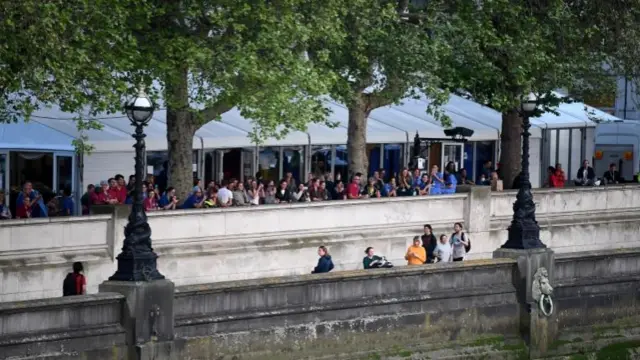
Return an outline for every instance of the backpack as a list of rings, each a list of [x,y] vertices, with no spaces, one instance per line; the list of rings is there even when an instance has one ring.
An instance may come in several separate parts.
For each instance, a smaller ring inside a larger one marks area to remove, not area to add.
[[[71,296],[78,295],[77,292],[76,281],[76,277],[74,273],[68,273],[66,277],[63,282],[63,296]]]
[[[469,245],[465,245],[465,253],[467,253],[471,251],[471,240],[467,237],[466,233],[463,232],[462,234],[462,238],[463,240],[467,240]],[[456,234],[454,233],[450,236],[452,237]]]
[[[468,253],[471,251],[471,241],[466,235],[466,233],[462,233],[464,234],[462,235],[465,240],[467,240],[468,244],[469,245],[465,245],[465,252]]]

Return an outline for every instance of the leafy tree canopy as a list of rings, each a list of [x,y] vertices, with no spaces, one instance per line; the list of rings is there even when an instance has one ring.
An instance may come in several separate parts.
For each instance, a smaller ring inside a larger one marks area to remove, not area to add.
[[[57,0],[48,1],[26,0],[0,5],[0,33],[6,43],[0,49],[0,68],[9,70],[0,72],[0,104],[4,120],[14,121],[29,116],[38,105],[35,101],[59,104],[63,110],[71,112],[89,109],[92,114],[121,111],[123,95],[132,94],[140,82],[147,84],[168,111],[167,118],[171,181],[183,199],[191,184],[191,137],[201,125],[216,118],[236,105],[245,116],[255,120],[255,140],[270,136],[283,136],[288,129],[303,129],[309,121],[324,121],[326,110],[321,106],[317,96],[326,92],[334,77],[307,60],[304,53],[309,43],[320,37],[331,43],[341,43],[343,37],[332,19],[338,18],[341,0],[276,0],[272,1],[200,0],[165,1],[159,0]]]

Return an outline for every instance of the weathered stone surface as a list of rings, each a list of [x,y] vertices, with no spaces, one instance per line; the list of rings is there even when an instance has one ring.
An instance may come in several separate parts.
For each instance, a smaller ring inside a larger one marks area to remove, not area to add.
[[[520,331],[521,313],[516,287],[519,262],[511,259],[494,259],[387,269],[350,271],[317,275],[304,275],[176,287],[174,304],[175,336],[147,336],[152,327],[142,319],[148,319],[149,308],[139,304],[156,303],[161,295],[154,291],[140,291],[137,283],[109,285],[110,290],[119,287],[129,298],[113,293],[0,304],[0,359],[76,359],[109,360],[141,359],[148,360],[281,359],[321,358],[326,359],[409,358],[522,359],[523,354],[536,355],[524,347]],[[548,339],[546,356],[569,355],[573,351],[598,352],[601,347],[640,338],[638,301],[640,249],[622,251],[616,250],[557,256],[555,260],[554,297],[558,305],[558,320],[561,338],[555,341]],[[139,340],[127,340],[124,326],[132,333],[141,332]],[[136,312],[135,319],[126,314],[130,311]]]
[[[166,342],[174,339],[174,284],[167,280],[157,280],[146,282],[106,281],[100,285],[100,291],[107,293],[120,293],[126,298],[121,319],[122,325],[127,331],[127,341],[129,345],[130,358],[134,359],[134,355],[137,351],[136,346],[140,346],[150,342]],[[142,349],[147,349],[146,355],[150,350],[143,346]]]
[[[467,193],[439,196],[312,203],[235,209],[181,210],[148,214],[154,246],[160,256],[158,262],[163,274],[178,285],[240,280],[253,278],[308,274],[314,265],[316,248],[320,245],[329,245],[337,271],[360,269],[364,249],[370,245],[397,265],[405,263],[403,255],[412,237],[421,234],[424,223],[430,223],[437,234],[450,234],[454,222],[463,222],[473,243],[468,259],[490,258],[494,250],[502,245],[507,236],[506,229],[511,219],[515,192],[488,193],[488,187],[471,187]],[[128,207],[104,208],[112,214],[82,217],[0,221],[0,239],[10,239],[0,242],[0,266],[1,270],[0,301],[12,301],[57,296],[61,295],[61,282],[73,261],[84,261],[89,293],[97,292],[99,284],[115,272],[114,257],[122,247]],[[602,188],[542,189],[534,191],[542,240],[558,254],[586,250],[599,250],[640,246],[640,187],[628,185]]]
[[[104,349],[108,349],[109,359],[125,358],[116,356],[119,352],[124,354],[125,330],[120,323],[124,298],[119,294],[105,293],[94,295],[47,299],[8,303],[0,303],[0,359],[20,359],[42,354],[56,355],[62,358],[77,358],[78,354],[100,352]]]

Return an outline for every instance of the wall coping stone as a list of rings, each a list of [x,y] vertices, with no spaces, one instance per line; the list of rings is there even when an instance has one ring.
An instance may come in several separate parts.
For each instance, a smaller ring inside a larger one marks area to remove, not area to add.
[[[0,302],[0,316],[6,314],[29,312],[40,310],[48,310],[62,308],[68,308],[71,306],[90,306],[120,302],[124,300],[124,296],[117,293],[98,293],[88,295],[60,297],[10,302]]]
[[[427,196],[402,197],[371,199],[332,201],[328,201],[304,203],[293,203],[269,205],[260,206],[242,207],[215,208],[211,209],[179,209],[162,212],[151,212],[146,215],[150,218],[155,217],[180,216],[196,214],[230,213],[237,212],[256,212],[287,209],[298,209],[334,207],[346,207],[357,206],[363,204],[383,204],[397,202],[426,201],[434,201],[452,199],[463,199],[467,198],[468,194],[453,194],[449,195]]]
[[[40,218],[18,219],[11,219],[0,221],[0,227],[35,225],[49,224],[54,223],[58,223],[62,224],[64,223],[87,222],[96,222],[100,221],[111,220],[113,216],[109,215],[97,215],[75,216]]]
[[[615,191],[627,189],[635,189],[640,188],[640,184],[624,184],[601,186],[588,186],[584,187],[582,186],[559,188],[543,188],[531,189],[534,196],[537,194],[559,193],[580,192],[590,192]],[[515,196],[518,190],[512,189],[501,191],[500,192],[492,191],[492,196],[498,196],[496,197],[505,196]]]
[[[445,272],[454,272],[467,271],[478,268],[497,268],[516,265],[517,261],[510,259],[484,259],[480,260],[470,260],[454,263],[432,264],[408,266],[401,266],[388,269],[366,269],[344,271],[322,274],[311,274],[253,279],[234,281],[226,281],[207,284],[189,285],[176,287],[176,297],[190,296],[194,293],[216,293],[243,290],[255,288],[265,288],[295,286],[305,284],[317,284],[340,281],[352,281],[390,277],[409,276],[435,274]]]
[[[592,259],[601,259],[604,257],[632,257],[640,255],[640,247],[633,248],[624,248],[604,250],[575,252],[558,254],[555,255],[556,259],[556,262],[571,262],[576,260],[587,261],[592,261]]]

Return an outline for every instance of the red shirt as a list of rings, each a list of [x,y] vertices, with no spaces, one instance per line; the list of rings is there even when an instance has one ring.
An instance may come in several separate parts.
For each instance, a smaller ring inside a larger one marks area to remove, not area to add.
[[[119,196],[118,198],[120,203],[120,201],[120,199],[124,199],[121,202],[122,203],[126,202],[126,200],[128,196],[128,191],[126,187],[121,187],[120,190]]]
[[[554,173],[554,174],[550,176],[550,186],[556,188],[563,188],[566,180],[563,170],[559,170]]]
[[[347,189],[346,190],[348,199],[354,198],[358,198],[360,194],[360,189],[358,184],[352,182],[347,185]]]
[[[82,295],[84,286],[86,286],[86,279],[84,275],[80,274],[74,274],[75,278],[76,290],[76,294]]]
[[[145,211],[154,210],[158,208],[158,206],[157,202],[155,198],[146,198],[143,203]]]
[[[16,218],[22,218],[20,219],[26,218],[30,218],[31,216],[31,208],[30,206],[26,206],[23,204],[21,204],[17,206],[16,211]]]
[[[92,194],[92,197],[91,204],[103,205],[108,203],[109,198],[108,193],[102,192],[98,193],[96,193]]]
[[[116,188],[109,188],[108,193],[108,197],[111,199],[116,199],[120,204],[124,204],[126,200],[126,190],[125,188],[120,188],[114,187]],[[124,193],[122,190],[124,189]]]

